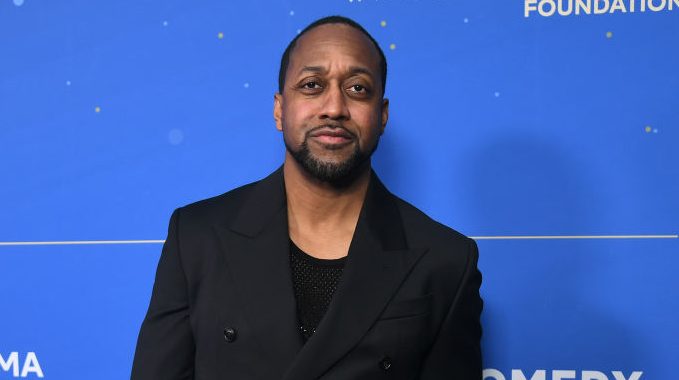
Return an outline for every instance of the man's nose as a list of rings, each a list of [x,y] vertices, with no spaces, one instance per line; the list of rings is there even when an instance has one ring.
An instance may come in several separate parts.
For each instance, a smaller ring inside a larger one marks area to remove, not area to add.
[[[326,91],[320,117],[324,120],[326,118],[334,120],[347,120],[350,116],[348,107],[345,95],[340,86],[330,86]]]

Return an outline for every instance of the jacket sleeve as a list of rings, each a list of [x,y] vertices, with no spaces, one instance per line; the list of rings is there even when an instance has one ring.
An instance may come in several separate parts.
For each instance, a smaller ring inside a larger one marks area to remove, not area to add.
[[[480,343],[482,332],[480,317],[483,306],[483,302],[479,293],[481,282],[481,274],[477,268],[478,256],[478,249],[476,243],[469,238],[469,251],[466,269],[456,295],[440,329],[437,337],[425,359],[421,372],[420,380],[442,380],[446,379],[467,380],[478,380],[482,378],[482,361]]]
[[[187,283],[180,256],[179,247],[180,208],[173,212],[170,220],[167,239],[164,244],[158,265],[151,300],[147,313],[140,330],[131,375],[131,380],[170,380],[189,379],[193,378],[194,343],[189,321],[189,303]]]

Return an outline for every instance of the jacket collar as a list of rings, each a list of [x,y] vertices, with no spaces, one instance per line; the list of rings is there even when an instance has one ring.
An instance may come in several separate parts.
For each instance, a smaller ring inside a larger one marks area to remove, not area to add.
[[[372,169],[365,200],[359,218],[365,226],[378,240],[382,248],[388,250],[407,249],[407,243],[400,215],[393,196],[386,188]],[[237,216],[229,225],[230,229],[245,236],[254,238],[269,225],[274,215],[280,212],[281,208],[286,208],[286,197],[283,170],[282,166],[262,180],[254,184],[252,195],[247,199]]]

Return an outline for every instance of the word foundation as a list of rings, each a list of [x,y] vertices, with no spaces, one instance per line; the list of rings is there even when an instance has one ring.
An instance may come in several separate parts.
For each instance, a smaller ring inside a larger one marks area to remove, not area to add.
[[[537,12],[541,17],[550,17],[557,14],[562,16],[587,15],[613,13],[624,13],[672,11],[674,9],[679,9],[679,0],[524,0],[524,15],[527,19],[533,13]]]

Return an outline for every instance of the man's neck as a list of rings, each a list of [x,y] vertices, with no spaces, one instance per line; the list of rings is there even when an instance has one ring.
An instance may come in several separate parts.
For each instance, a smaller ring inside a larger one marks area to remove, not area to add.
[[[288,221],[290,237],[300,248],[309,254],[321,258],[334,258],[346,256],[365,197],[370,179],[370,166],[369,161],[361,170],[350,183],[346,184],[340,188],[314,178],[296,162],[293,158],[286,155],[286,160],[284,164],[284,174],[288,213]]]

